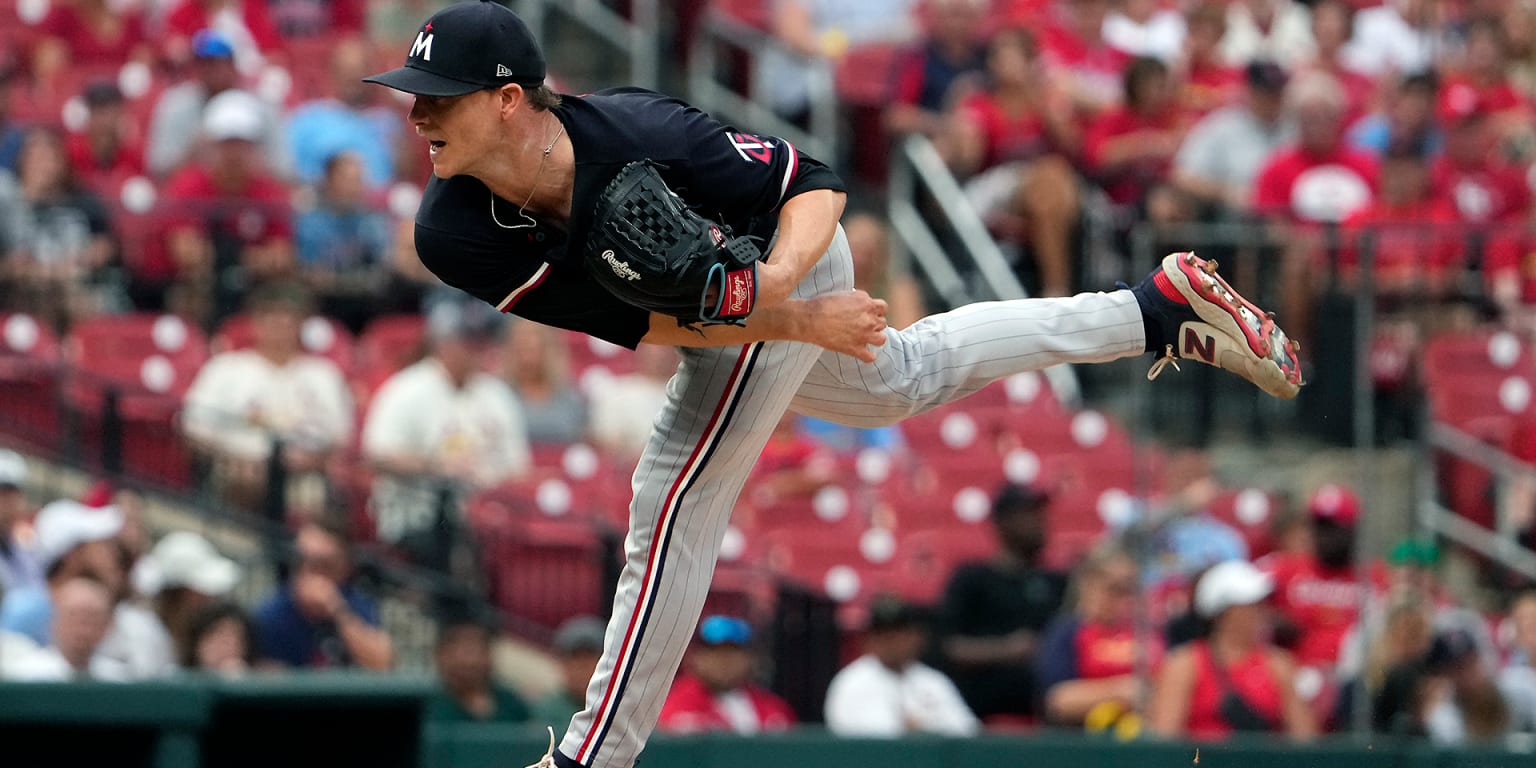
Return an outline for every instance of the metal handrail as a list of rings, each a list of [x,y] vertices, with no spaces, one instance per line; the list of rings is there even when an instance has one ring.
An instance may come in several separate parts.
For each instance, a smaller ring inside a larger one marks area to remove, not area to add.
[[[1506,530],[1501,508],[1497,513],[1498,530],[1489,529],[1441,505],[1432,498],[1433,494],[1424,494],[1419,511],[1420,523],[1429,529],[1472,549],[1529,578],[1536,579],[1536,553],[1518,543],[1510,530]],[[1501,480],[1520,478],[1536,481],[1536,468],[1498,448],[1489,445],[1475,436],[1448,424],[1435,422],[1428,428],[1428,443],[1431,447],[1472,463],[1492,473]]]
[[[760,30],[738,21],[714,8],[706,12],[692,41],[688,66],[690,101],[706,112],[740,122],[754,132],[780,137],[827,164],[836,168],[840,158],[837,102],[832,65],[823,59],[804,56],[791,50]],[[799,58],[809,65],[811,104],[808,128],[803,128],[785,119],[755,99],[755,77],[749,77],[745,95],[717,82],[718,50],[723,45],[746,52],[754,68],[765,52],[772,51]]]
[[[922,135],[910,135],[897,145],[890,171],[888,217],[898,245],[892,266],[899,271],[915,267],[945,302],[954,307],[978,301],[1028,298],[1028,293],[959,184],[931,142]],[[916,202],[920,186],[949,227],[955,232],[974,263],[980,280],[967,282],[955,268]],[[1082,399],[1075,374],[1069,365],[1058,365],[1043,371],[1057,398],[1065,404],[1077,404]]]
[[[528,25],[536,40],[546,40],[547,20],[550,13],[558,13],[579,24],[588,31],[615,47],[629,59],[630,73],[629,84],[645,88],[656,89],[660,82],[658,42],[660,33],[658,0],[631,0],[631,17],[627,18],[597,0],[516,0],[516,9]]]

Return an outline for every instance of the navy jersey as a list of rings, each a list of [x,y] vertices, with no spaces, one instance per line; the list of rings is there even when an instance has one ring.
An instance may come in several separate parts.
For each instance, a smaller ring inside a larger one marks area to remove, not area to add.
[[[794,195],[817,189],[844,190],[843,183],[832,171],[779,138],[740,133],[677,99],[642,89],[620,88],[582,96],[568,96],[552,111],[562,121],[573,147],[576,172],[568,231],[541,221],[535,226],[507,230],[492,219],[492,206],[501,223],[526,223],[518,214],[518,204],[497,197],[480,181],[468,176],[430,179],[415,221],[415,245],[421,261],[441,280],[506,311],[544,324],[586,333],[633,349],[649,329],[649,314],[607,293],[583,271],[586,236],[600,192],[625,164],[640,159],[656,160],[668,185],[700,214],[731,228],[734,233],[772,239],[780,206]]]

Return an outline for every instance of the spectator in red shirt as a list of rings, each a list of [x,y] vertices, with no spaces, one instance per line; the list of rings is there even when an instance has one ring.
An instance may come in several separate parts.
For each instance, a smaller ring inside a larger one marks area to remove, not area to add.
[[[1278,635],[1293,647],[1299,663],[1327,677],[1333,673],[1343,639],[1358,617],[1364,591],[1371,588],[1357,581],[1353,561],[1357,523],[1361,508],[1360,498],[1347,486],[1330,483],[1320,487],[1310,496],[1307,507],[1311,520],[1311,553],[1276,553],[1261,560],[1259,565],[1275,580],[1274,602],[1281,620]]]
[[[952,127],[941,138],[939,149],[957,175],[966,178],[966,196],[990,227],[1004,240],[1029,242],[1035,258],[1034,270],[1039,279],[1025,282],[1042,295],[1067,295],[1071,290],[1072,259],[1070,241],[1081,206],[1076,175],[1066,158],[1078,144],[1077,126],[1068,95],[1056,87],[1041,63],[1033,33],[1013,26],[994,35],[988,54],[989,85],[961,102],[951,115]]]
[[[160,42],[163,55],[176,68],[191,60],[193,53],[193,38],[201,29],[216,29],[230,41],[234,49],[234,61],[241,72],[252,73],[259,70],[266,57],[279,52],[282,42],[268,13],[267,0],[182,0],[169,11],[164,23],[164,39]]]
[[[217,308],[220,317],[234,310],[245,285],[289,274],[294,266],[291,213],[288,190],[271,176],[256,148],[263,129],[260,101],[246,92],[231,89],[212,98],[204,110],[202,128],[209,145],[205,161],[186,166],[167,182],[163,195],[166,208],[174,213],[165,233],[170,272],[183,289],[174,302],[177,310],[191,317],[206,318]],[[211,297],[217,306],[206,305]]]
[[[893,96],[884,116],[885,127],[894,135],[918,133],[933,137],[945,128],[944,114],[956,95],[956,82],[980,76],[986,65],[986,46],[982,35],[987,0],[928,0],[924,5],[923,17],[927,24],[927,38],[922,45],[905,52],[896,62]]]
[[[1076,601],[1073,612],[1058,616],[1045,630],[1036,659],[1036,678],[1043,695],[1043,713],[1051,724],[1080,725],[1087,720],[1100,722],[1117,720],[1140,706],[1144,686],[1141,671],[1150,671],[1159,662],[1163,647],[1154,627],[1148,631],[1149,637],[1139,638],[1135,620],[1138,591],[1138,569],[1135,560],[1124,550],[1109,547],[1093,553],[1080,564],[1074,586]]]
[[[1523,221],[1530,211],[1531,191],[1523,170],[1502,160],[1497,153],[1497,130],[1493,114],[1496,110],[1485,103],[1476,89],[1464,83],[1448,84],[1441,90],[1438,111],[1445,133],[1445,147],[1433,170],[1433,186],[1449,199],[1459,220],[1473,229],[1483,229],[1492,224],[1504,224]]]
[[[799,415],[787,411],[781,417],[752,470],[751,483],[751,497],[756,505],[763,508],[771,507],[777,500],[809,497],[835,480],[837,470],[835,454],[798,429]]]
[[[1376,95],[1377,83],[1372,78],[1344,66],[1342,53],[1352,34],[1354,9],[1340,0],[1320,0],[1311,4],[1311,32],[1316,45],[1316,56],[1300,68],[1301,72],[1311,71],[1322,72],[1334,77],[1344,89],[1348,104],[1345,121],[1347,125],[1364,115]]]
[[[1275,152],[1261,169],[1254,183],[1253,209],[1283,229],[1278,240],[1283,243],[1280,288],[1281,313],[1290,336],[1309,348],[1312,296],[1322,275],[1311,267],[1324,246],[1323,224],[1340,222],[1371,204],[1375,194],[1376,164],[1373,157],[1343,142],[1344,120],[1348,107],[1347,96],[1337,80],[1322,72],[1310,72],[1292,79],[1286,95],[1287,105],[1298,127],[1298,141]]]
[[[274,27],[280,36],[286,40],[316,37],[322,35],[337,37],[362,32],[366,19],[366,0],[264,0]]]
[[[1158,675],[1149,708],[1150,729],[1161,736],[1219,740],[1241,731],[1283,733],[1294,739],[1311,738],[1318,730],[1312,715],[1295,690],[1295,664],[1288,654],[1269,643],[1269,609],[1263,602],[1275,588],[1271,578],[1246,561],[1230,561],[1213,566],[1200,578],[1195,591],[1195,611],[1210,622],[1207,636],[1170,651]]]
[[[787,730],[796,723],[796,716],[783,699],[752,682],[756,658],[752,647],[752,629],[746,621],[737,617],[714,615],[705,618],[700,622],[694,645],[687,659],[686,670],[678,675],[662,708],[658,729],[670,733],[730,732],[744,735]]]
[[[1495,143],[1512,151],[1523,145],[1528,155],[1530,143],[1536,139],[1530,122],[1536,115],[1529,100],[1514,84],[1509,75],[1510,64],[1503,30],[1495,18],[1476,18],[1469,23],[1465,32],[1465,49],[1461,64],[1446,79],[1446,91],[1463,86],[1475,92],[1480,113],[1488,119]]]
[[[147,39],[141,14],[133,7],[122,8],[105,0],[56,0],[38,27],[41,37],[34,54],[34,75],[43,80],[65,68],[110,68],[135,60],[149,63],[154,57]]]
[[[1241,97],[1244,75],[1240,68],[1231,66],[1222,58],[1219,45],[1226,31],[1226,12],[1223,5],[1213,2],[1202,2],[1189,9],[1186,18],[1187,29],[1179,68],[1182,82],[1179,100],[1181,108],[1189,114],[1199,117],[1236,101]]]
[[[1043,29],[1040,42],[1045,61],[1055,80],[1065,85],[1075,107],[1082,117],[1090,117],[1118,103],[1120,99],[1122,74],[1131,59],[1130,55],[1110,45],[1104,38],[1102,33],[1109,6],[1109,0],[1066,0],[1056,5],[1056,18]],[[1038,25],[1038,20],[1030,19],[1031,26]]]
[[[1456,215],[1446,200],[1436,194],[1430,185],[1428,139],[1422,135],[1395,140],[1381,157],[1377,186],[1381,193],[1370,206],[1347,217],[1342,225],[1342,245],[1339,256],[1340,273],[1346,284],[1353,284],[1359,261],[1358,249],[1366,235],[1370,237],[1377,295],[1425,294],[1438,296],[1450,289],[1464,255],[1460,239],[1451,234]]]
[[[1135,207],[1142,217],[1153,222],[1166,222],[1184,218],[1178,209],[1175,197],[1167,186],[1172,160],[1181,143],[1187,121],[1175,102],[1173,85],[1166,65],[1154,58],[1136,58],[1127,68],[1124,79],[1124,104],[1097,117],[1089,127],[1085,145],[1085,159],[1096,180],[1107,192],[1111,201],[1118,205]]]
[[[124,96],[114,83],[100,80],[87,86],[81,97],[89,113],[82,130],[69,134],[67,144],[70,160],[80,181],[104,197],[115,197],[118,191],[116,187],[125,179],[144,174],[144,148],[139,140],[138,127],[124,109]]]

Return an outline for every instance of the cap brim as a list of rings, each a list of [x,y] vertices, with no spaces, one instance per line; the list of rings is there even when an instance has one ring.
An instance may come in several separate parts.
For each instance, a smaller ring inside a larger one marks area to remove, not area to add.
[[[446,97],[463,95],[481,90],[484,86],[464,82],[408,66],[403,66],[392,70],[365,78],[363,82],[377,84],[415,95]]]

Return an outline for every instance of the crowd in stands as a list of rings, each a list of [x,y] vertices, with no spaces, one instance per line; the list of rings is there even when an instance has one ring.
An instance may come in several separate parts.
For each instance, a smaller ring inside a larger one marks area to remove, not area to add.
[[[23,458],[0,451],[0,678],[138,680],[191,672],[239,676],[286,668],[399,666],[376,602],[354,580],[353,539],[495,593],[495,547],[461,546],[501,524],[477,499],[509,493],[551,518],[572,511],[623,522],[625,473],[643,448],[678,357],[657,346],[627,353],[503,315],[440,290],[414,257],[410,220],[426,169],[398,102],[358,78],[396,60],[433,1],[178,0],[153,4],[52,0],[41,17],[0,2],[6,22],[0,126],[0,307],[63,339],[154,312],[143,385],[169,397],[201,490],[233,510],[281,509],[294,541],[279,587],[256,603],[232,601],[243,571],[207,537],[184,531],[150,536],[131,490],[32,505]],[[1096,414],[1025,409],[1041,379],[1025,377],[979,409],[1025,408],[1008,421],[934,419],[868,432],[786,416],[756,469],[722,556],[805,576],[847,602],[845,666],[825,694],[826,725],[846,735],[952,734],[1043,725],[1203,738],[1260,730],[1299,739],[1348,728],[1359,705],[1377,730],[1463,744],[1536,730],[1536,597],[1527,592],[1491,616],[1460,605],[1438,581],[1436,545],[1409,539],[1369,564],[1354,561],[1361,500],[1343,485],[1318,487],[1298,509],[1235,522],[1217,512],[1222,491],[1202,472],[1159,496],[1152,560],[1096,484],[1130,465],[1047,451],[1046,440],[1114,449],[1117,432]],[[1089,208],[1109,209],[1121,239],[1134,223],[1247,222],[1273,244],[1288,330],[1307,340],[1318,295],[1356,279],[1364,231],[1376,233],[1375,283],[1382,294],[1463,299],[1469,275],[1515,329],[1529,330],[1536,264],[1530,257],[1536,80],[1536,6],[1524,2],[1208,0],[777,0],[761,26],[793,55],[761,65],[764,100],[790,121],[807,119],[806,56],[836,65],[862,46],[889,47],[879,132],[928,136],[1033,291],[1050,296],[1106,286],[1082,285],[1082,233]],[[513,691],[492,673],[497,628],[478,619],[444,618],[433,658],[443,687],[434,718],[560,722],[578,707],[602,643],[602,621],[578,616],[552,635],[561,683],[549,691]],[[661,719],[663,730],[771,732],[801,719],[762,685],[760,616],[714,615],[704,620]],[[924,313],[912,276],[889,270],[890,232],[881,217],[861,211],[845,221],[860,285],[890,299],[893,326]],[[926,571],[881,570],[897,549],[959,529]],[[872,562],[866,573],[820,567],[834,546]]]

